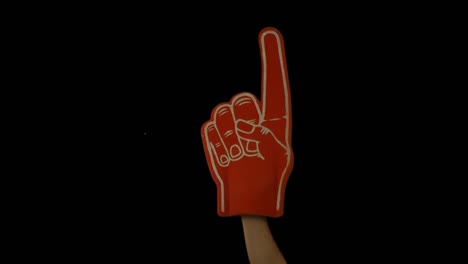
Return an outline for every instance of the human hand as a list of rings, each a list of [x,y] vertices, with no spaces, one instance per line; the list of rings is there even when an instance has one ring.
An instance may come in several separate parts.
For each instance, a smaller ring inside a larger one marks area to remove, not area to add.
[[[290,93],[284,43],[281,33],[273,27],[266,27],[259,34],[259,42],[261,54],[262,72],[262,79],[261,102],[253,94],[246,92],[237,94],[228,102],[220,103],[213,109],[210,120],[204,123],[201,130],[202,140],[207,161],[211,175],[217,186],[218,206],[218,214],[222,216],[245,215],[258,215],[276,217],[283,215],[285,190],[288,179],[293,167],[293,152],[291,147],[292,119]]]

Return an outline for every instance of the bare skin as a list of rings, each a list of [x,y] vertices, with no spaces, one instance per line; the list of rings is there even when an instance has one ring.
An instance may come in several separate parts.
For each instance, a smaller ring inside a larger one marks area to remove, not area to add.
[[[279,249],[273,237],[266,217],[258,216],[241,216],[243,228],[245,241],[250,264],[286,264],[287,262]]]

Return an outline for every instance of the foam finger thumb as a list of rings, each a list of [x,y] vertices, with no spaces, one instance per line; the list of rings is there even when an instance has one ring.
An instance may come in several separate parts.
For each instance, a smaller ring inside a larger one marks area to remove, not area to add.
[[[262,133],[263,127],[258,125],[252,124],[242,120],[238,120],[237,123],[237,130],[240,136],[244,138],[253,140],[257,140],[265,133]]]

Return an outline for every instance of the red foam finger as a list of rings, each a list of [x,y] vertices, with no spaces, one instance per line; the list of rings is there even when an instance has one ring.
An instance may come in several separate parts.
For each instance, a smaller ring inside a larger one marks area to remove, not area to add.
[[[282,34],[276,28],[268,27],[262,30],[259,35],[259,41],[261,54],[262,70],[262,96],[261,100],[262,106],[263,121],[269,122],[266,124],[283,144],[288,144],[291,140],[292,112],[290,91],[288,73],[285,50],[284,42]]]
[[[262,111],[266,120],[285,117],[288,113],[290,106],[289,84],[287,66],[283,36],[276,28],[268,27],[260,31],[259,38],[260,50],[261,54],[262,74],[262,100],[263,107]]]
[[[282,36],[277,29],[269,27],[262,30],[259,35],[262,65],[262,97],[260,102],[254,95],[247,93],[240,93],[233,97],[230,102],[218,105],[212,112],[211,121],[207,122],[202,131],[203,143],[210,172],[217,185],[218,207],[218,215],[223,216],[256,215],[275,217],[283,216],[286,185],[293,167],[294,157],[291,145],[291,102],[284,46]],[[236,156],[235,146],[240,142],[244,155]],[[224,162],[223,157],[228,157],[228,162]]]

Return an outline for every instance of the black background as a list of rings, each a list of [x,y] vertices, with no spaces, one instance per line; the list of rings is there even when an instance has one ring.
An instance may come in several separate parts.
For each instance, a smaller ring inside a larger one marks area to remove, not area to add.
[[[357,6],[297,6],[284,4],[256,9],[252,7],[218,7],[186,4],[176,8],[160,6],[56,6],[34,14],[24,25],[18,45],[27,64],[22,65],[32,71],[30,77],[39,89],[26,92],[33,102],[39,95],[44,98],[30,115],[40,120],[29,125],[29,137],[40,140],[34,152],[46,160],[37,163],[44,176],[32,180],[31,189],[35,184],[44,186],[29,208],[39,208],[31,214],[44,225],[27,222],[33,231],[42,234],[34,240],[40,244],[45,236],[53,241],[39,254],[61,256],[67,260],[74,259],[124,260],[130,262],[172,263],[190,261],[226,263],[248,263],[239,217],[220,218],[216,213],[216,189],[206,164],[200,134],[201,125],[209,118],[213,107],[240,92],[250,92],[260,97],[260,75],[261,71],[258,34],[263,27],[272,26],[280,30],[284,37],[291,90],[293,113],[293,146],[295,165],[286,190],[284,217],[269,220],[274,236],[289,263],[309,263],[319,259],[336,260],[391,259],[408,252],[420,224],[411,219],[419,201],[407,199],[415,180],[406,176],[414,171],[406,166],[414,161],[420,135],[412,130],[422,114],[411,107],[414,97],[420,95],[407,77],[418,75],[417,66],[426,59],[422,55],[424,49],[416,39],[424,30],[419,21],[411,21],[410,13],[399,11],[397,16],[387,8],[375,7],[371,13]],[[402,230],[414,230],[405,234],[405,240],[401,240]]]

